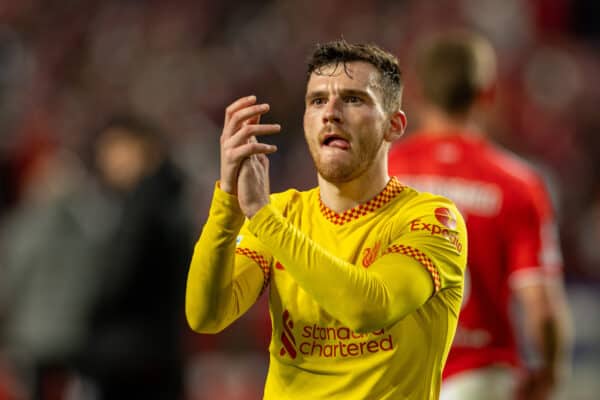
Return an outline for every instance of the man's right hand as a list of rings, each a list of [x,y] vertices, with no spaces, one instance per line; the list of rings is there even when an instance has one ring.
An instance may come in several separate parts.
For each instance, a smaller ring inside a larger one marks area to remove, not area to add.
[[[516,400],[546,400],[550,399],[552,394],[555,390],[556,382],[555,374],[543,369],[535,370],[526,371],[524,375],[521,378],[517,386],[516,395]]]
[[[224,126],[220,141],[221,157],[220,188],[225,192],[236,195],[240,168],[244,160],[255,154],[270,154],[277,150],[276,146],[258,142],[253,137],[278,133],[281,128],[279,124],[260,124],[260,116],[269,111],[269,104],[256,104],[256,96],[248,96],[237,100],[226,108]]]

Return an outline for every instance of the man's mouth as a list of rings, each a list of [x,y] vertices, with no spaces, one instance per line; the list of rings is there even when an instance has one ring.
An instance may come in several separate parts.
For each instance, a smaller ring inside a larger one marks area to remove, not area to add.
[[[338,148],[344,150],[350,149],[350,142],[342,136],[334,133],[324,135],[322,142],[322,146]]]

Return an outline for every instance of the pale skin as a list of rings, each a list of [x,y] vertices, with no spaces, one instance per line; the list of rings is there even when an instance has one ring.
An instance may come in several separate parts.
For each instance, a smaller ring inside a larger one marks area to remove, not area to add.
[[[389,180],[387,172],[387,153],[391,143],[403,135],[407,119],[401,110],[390,111],[384,109],[382,91],[379,85],[379,71],[369,63],[359,61],[346,63],[346,68],[327,66],[318,74],[313,73],[308,81],[305,102],[304,127],[306,140],[318,172],[318,180],[322,201],[335,212],[342,212],[375,197],[386,185]],[[256,96],[248,96],[237,100],[227,107],[223,132],[221,138],[221,171],[220,186],[225,192],[237,195],[240,208],[247,217],[251,217],[269,202],[269,165],[266,155],[277,151],[275,146],[257,142],[256,137],[278,133],[281,129],[280,124],[260,124],[260,116],[269,111],[269,104],[257,104]]]
[[[562,374],[562,363],[566,356],[564,343],[570,342],[569,319],[563,284],[559,279],[550,279],[542,283],[530,285],[515,290],[515,294],[526,318],[524,317],[526,333],[536,347],[541,359],[542,364],[538,370],[532,371],[525,375],[519,383],[517,390],[517,399],[542,400],[551,398],[552,393]]]

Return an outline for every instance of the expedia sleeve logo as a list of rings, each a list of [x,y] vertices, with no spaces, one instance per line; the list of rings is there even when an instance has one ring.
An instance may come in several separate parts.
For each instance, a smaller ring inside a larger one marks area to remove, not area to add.
[[[455,229],[457,223],[456,218],[450,209],[441,207],[435,209],[434,214],[436,218],[441,224],[450,229]]]
[[[444,237],[449,240],[459,253],[462,252],[463,246],[459,239],[459,235],[456,231],[457,221],[456,217],[450,209],[442,207],[439,207],[434,210],[435,221],[428,218],[424,219],[420,218],[415,219],[410,222],[409,226],[410,232],[421,231],[426,231],[434,236],[439,235]]]

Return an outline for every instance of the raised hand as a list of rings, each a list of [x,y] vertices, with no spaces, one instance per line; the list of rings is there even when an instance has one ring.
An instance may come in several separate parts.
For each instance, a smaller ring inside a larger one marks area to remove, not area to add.
[[[279,124],[260,124],[260,117],[269,110],[269,104],[256,104],[256,96],[248,96],[237,100],[227,107],[223,131],[220,139],[221,149],[221,170],[220,187],[226,192],[237,195],[243,212],[248,216],[252,215],[268,201],[268,161],[265,155],[277,151],[276,146],[260,143],[256,140],[256,136],[278,133],[281,129]],[[266,189],[266,200],[264,195]]]
[[[269,182],[269,162],[266,154],[255,154],[246,159],[242,163],[238,179],[238,200],[241,210],[248,217],[252,217],[261,208],[269,202],[270,187]]]
[[[527,371],[521,378],[517,386],[515,399],[519,400],[546,400],[551,399],[556,386],[556,378],[555,373],[544,369],[534,370]]]

